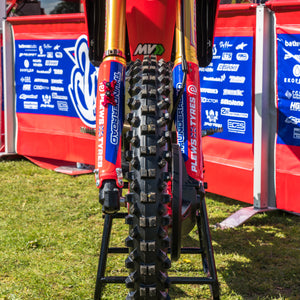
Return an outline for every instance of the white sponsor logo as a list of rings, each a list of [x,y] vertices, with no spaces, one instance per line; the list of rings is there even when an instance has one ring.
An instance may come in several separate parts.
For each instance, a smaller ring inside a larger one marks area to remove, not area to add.
[[[289,42],[285,40],[285,46],[288,47],[300,47],[300,42],[294,40]]]
[[[120,119],[119,115],[120,111],[120,97],[121,77],[121,73],[119,72],[115,72],[113,76],[113,79],[117,82],[115,86],[115,99],[116,105],[112,107],[112,116],[111,127],[110,142],[114,145],[118,145],[119,141],[119,137]]]
[[[63,92],[64,91],[64,87],[51,86],[51,91],[59,91]]]
[[[300,100],[300,91],[296,90],[291,90],[293,91],[287,90],[285,94],[285,95],[289,100],[292,99]]]
[[[227,99],[221,99],[220,105],[221,104],[225,105],[238,106],[244,106],[244,101],[231,100]]]
[[[225,61],[231,61],[232,59],[232,53],[230,52],[223,52],[222,55],[222,60]]]
[[[63,95],[59,95],[55,92],[53,92],[51,93],[52,99],[67,100],[68,100],[68,97]]]
[[[33,57],[37,56],[37,53],[20,53],[19,56],[20,57],[24,56],[27,57]]]
[[[197,93],[197,87],[194,85],[189,85],[188,88],[188,92],[193,95],[196,95]]]
[[[55,57],[58,58],[62,58],[63,56],[62,52],[55,52]]]
[[[247,44],[243,42],[241,43],[234,48],[237,50],[242,50],[243,52],[244,48],[249,44]]]
[[[43,104],[41,104],[41,107],[50,108],[54,108],[54,106],[55,105],[51,104],[51,96],[49,95],[42,95]]]
[[[289,124],[298,125],[300,122],[300,118],[294,117],[295,116],[290,116],[285,119],[285,123]]]
[[[290,106],[290,110],[293,111],[300,111],[300,102],[291,102]]]
[[[45,57],[46,55],[45,53],[44,55],[44,51],[42,46],[39,46],[39,50],[38,48],[39,52],[38,57]]]
[[[23,104],[25,109],[38,109],[38,102],[34,101],[24,101]]]
[[[21,68],[20,71],[21,72],[26,73],[30,73],[34,72],[34,69],[32,68],[28,69],[28,68],[23,69],[25,68]]]
[[[219,63],[217,69],[219,71],[226,71],[237,72],[239,68],[239,64],[231,64],[223,63]]]
[[[71,72],[70,79],[70,84],[68,87],[70,97],[77,113],[83,123],[90,127],[95,128],[96,114],[96,103],[97,81],[97,70],[90,64],[88,50],[87,39],[86,35],[83,35],[78,38],[76,42],[75,47],[69,48],[64,49],[64,50],[74,63],[74,66]]]
[[[282,48],[285,53],[284,58],[284,60],[288,60],[288,59],[292,58],[298,62],[299,64],[300,62],[300,55],[297,55],[293,54],[287,50],[283,48]]]
[[[284,83],[291,83],[300,84],[300,78],[291,78],[285,77],[284,79]]]
[[[55,75],[63,75],[63,70],[61,69],[55,69],[53,70]]]
[[[210,73],[214,71],[214,69],[210,67],[206,67],[206,68],[201,67],[200,66],[199,71],[203,72],[207,72]]]
[[[231,45],[229,41],[224,41],[226,42],[222,41],[220,42],[219,43],[220,48],[227,49],[233,46],[233,45],[232,43]]]
[[[299,77],[300,75],[300,65],[296,64],[293,68],[293,74],[295,77]]]
[[[47,58],[51,58],[50,59],[54,57],[53,52],[47,52]]]
[[[218,119],[218,111],[215,111],[211,109],[212,110],[207,110],[205,111],[206,115],[207,118],[209,122],[214,123],[216,123]]]
[[[184,141],[185,141],[184,135],[185,119],[184,114],[183,101],[180,101],[180,102],[177,108],[176,115],[176,126],[178,135],[177,140],[178,138],[178,143],[180,147],[182,152],[185,153],[185,145]],[[181,87],[181,82],[180,85]]]
[[[47,70],[36,70],[37,73],[42,74],[51,74],[52,72],[52,68],[51,67]]]
[[[38,46],[31,44],[20,44],[19,43],[18,48],[23,49],[35,49],[36,51],[37,47]]]
[[[232,83],[244,83],[246,78],[245,76],[236,76],[230,75],[229,78],[229,82]]]
[[[217,48],[215,44],[213,46],[212,53],[214,57],[217,53]]]
[[[32,95],[34,94],[29,95],[25,94],[22,94],[18,97],[23,100],[30,99],[37,99],[38,97],[38,95]]]
[[[59,50],[61,46],[58,44],[56,45],[55,45],[53,49],[55,50]]]
[[[43,44],[44,49],[50,49],[53,47],[49,44]]]
[[[249,57],[248,53],[237,53],[236,58],[238,61],[248,61]]]
[[[31,84],[23,84],[23,90],[26,91],[30,91],[31,89]]]
[[[246,122],[244,121],[237,120],[233,120],[229,119],[227,122],[227,127],[229,132],[244,134],[245,134],[246,128]]]
[[[221,108],[221,115],[226,116],[234,117],[243,118],[248,118],[248,113],[232,112],[231,113],[230,108],[223,108],[225,107]]]
[[[28,59],[25,59],[24,62],[24,66],[25,68],[29,68],[30,64]]]
[[[218,99],[207,98],[205,97],[201,97],[201,102],[204,103],[218,103]]]
[[[218,89],[204,88],[200,88],[201,93],[217,94],[218,94]]]
[[[49,87],[48,86],[38,85],[34,85],[33,88],[35,90],[49,90]]]
[[[51,84],[63,84],[63,79],[51,79]]]
[[[68,103],[65,101],[57,101],[57,105],[59,110],[62,111],[68,111]]]
[[[36,67],[43,67],[42,63],[33,63],[33,66]]]
[[[46,66],[58,66],[58,60],[46,60],[45,63]]]
[[[45,78],[36,78],[35,77],[34,82],[41,83],[49,83],[49,80]]]
[[[290,100],[293,96],[292,92],[288,90],[287,90],[285,94],[286,98]]]
[[[31,83],[31,77],[27,76],[23,76],[25,77],[21,77],[20,80],[21,82],[26,83]]]
[[[300,139],[300,128],[294,128],[293,134],[293,138],[296,139]]]
[[[226,75],[224,74],[219,77],[215,77],[203,76],[203,80],[208,81],[218,82],[222,82],[226,79]]]
[[[236,89],[238,90],[224,89],[223,90],[223,95],[239,96],[243,96],[244,90]]]

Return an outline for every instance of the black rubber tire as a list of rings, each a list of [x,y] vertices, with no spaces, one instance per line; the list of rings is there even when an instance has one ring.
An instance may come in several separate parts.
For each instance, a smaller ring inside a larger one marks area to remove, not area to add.
[[[126,151],[125,155],[130,164],[130,169],[128,176],[130,191],[126,196],[126,200],[129,204],[129,214],[126,219],[126,223],[130,225],[129,234],[125,242],[129,249],[129,255],[125,263],[130,272],[126,282],[129,292],[126,299],[169,299],[168,290],[170,283],[167,272],[171,265],[167,252],[169,245],[168,230],[169,218],[166,206],[170,201],[170,196],[167,192],[167,182],[171,179],[168,170],[168,163],[171,153],[168,149],[170,138],[170,133],[167,128],[169,117],[167,110],[170,104],[169,97],[170,91],[171,73],[169,65],[161,60],[157,62],[155,56],[146,56],[142,63],[139,59],[133,63],[128,70],[129,94],[128,104],[131,110],[126,119],[131,125],[131,129],[126,133],[126,138],[130,143],[130,149]]]

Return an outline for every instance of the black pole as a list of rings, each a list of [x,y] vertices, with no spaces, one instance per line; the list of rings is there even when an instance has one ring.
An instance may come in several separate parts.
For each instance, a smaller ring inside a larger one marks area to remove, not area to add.
[[[109,243],[110,236],[113,216],[111,215],[106,214],[105,216],[103,232],[102,239],[100,254],[98,268],[96,282],[94,298],[94,300],[100,300],[101,298],[102,291],[103,287],[103,283],[101,279],[105,276],[104,275],[106,267],[107,256]]]

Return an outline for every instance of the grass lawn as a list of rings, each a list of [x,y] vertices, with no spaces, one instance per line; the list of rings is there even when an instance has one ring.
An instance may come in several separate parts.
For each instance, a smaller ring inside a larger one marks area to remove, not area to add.
[[[40,168],[24,159],[0,161],[0,299],[92,299],[94,290],[103,221],[93,175],[71,177]],[[221,289],[221,299],[300,299],[300,217],[280,211],[274,211],[257,215],[238,228],[222,230],[211,227],[211,231],[219,280]],[[211,225],[218,223],[240,208],[247,206],[243,203],[214,195],[207,194],[207,207]],[[179,276],[190,276],[202,273],[200,257],[182,255],[179,261],[173,263],[169,274]],[[178,285],[171,288],[170,293],[172,299],[210,299],[209,287],[196,285],[190,286]],[[111,275],[127,275],[127,270],[124,265],[125,254],[109,255],[107,269]],[[112,245],[123,246],[128,229],[123,220],[115,220],[111,237]],[[125,285],[106,285],[103,299],[125,299],[127,292]],[[196,227],[184,241],[184,245],[197,246]]]

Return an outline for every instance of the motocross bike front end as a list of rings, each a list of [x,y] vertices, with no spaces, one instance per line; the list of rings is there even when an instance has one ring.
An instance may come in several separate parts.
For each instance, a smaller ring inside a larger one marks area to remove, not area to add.
[[[90,60],[99,67],[98,86],[96,109],[96,153],[95,172],[96,184],[99,189],[99,200],[106,215],[114,215],[119,211],[121,192],[123,186],[122,151],[129,165],[129,170],[126,175],[129,183],[129,190],[125,198],[129,210],[125,220],[129,227],[129,234],[125,242],[130,251],[125,263],[130,275],[124,280],[129,290],[127,299],[169,299],[168,291],[170,283],[167,271],[172,263],[167,254],[170,249],[172,261],[180,258],[181,246],[181,234],[187,235],[196,224],[198,211],[204,199],[203,164],[201,133],[201,111],[199,69],[199,61],[202,67],[211,61],[214,23],[218,5],[216,0],[195,1],[173,0],[150,1],[120,0],[86,0],[85,4],[89,38]],[[130,129],[122,136],[124,122],[130,125]],[[130,109],[125,118],[125,101]],[[125,84],[128,89],[125,93]]]

